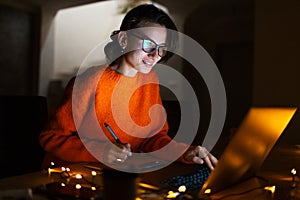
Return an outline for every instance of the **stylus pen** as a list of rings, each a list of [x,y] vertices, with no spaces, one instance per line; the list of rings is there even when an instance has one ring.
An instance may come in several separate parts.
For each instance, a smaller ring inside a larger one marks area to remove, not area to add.
[[[109,132],[113,137],[118,144],[120,144],[124,145],[124,142],[123,144],[112,129],[108,124],[104,122],[105,127],[107,128]]]

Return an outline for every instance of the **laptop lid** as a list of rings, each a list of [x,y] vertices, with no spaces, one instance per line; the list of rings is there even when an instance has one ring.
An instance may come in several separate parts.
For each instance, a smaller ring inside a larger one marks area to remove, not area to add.
[[[259,169],[280,136],[296,111],[296,108],[278,108],[252,107],[249,111],[221,156],[215,168],[210,175],[200,191],[199,196],[205,196],[206,189],[210,189],[210,195],[215,193],[251,176]]]

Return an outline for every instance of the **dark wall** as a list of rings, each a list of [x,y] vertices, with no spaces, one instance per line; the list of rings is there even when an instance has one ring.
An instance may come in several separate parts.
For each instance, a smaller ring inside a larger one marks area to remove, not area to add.
[[[241,1],[237,0],[227,1],[212,0],[210,1],[204,1],[198,6],[192,14],[187,17],[184,26],[184,32],[198,42],[209,54],[216,64],[223,79],[226,91],[227,99],[227,115],[222,135],[227,139],[230,135],[230,129],[238,126],[244,116],[252,104],[253,65],[254,23],[254,0],[249,0]],[[185,62],[183,69],[183,73],[188,77],[197,93],[200,104],[201,117],[198,135],[195,139],[195,144],[202,141],[206,133],[210,119],[210,112],[211,108],[210,99],[206,85],[201,76],[194,71],[192,66]]]
[[[17,4],[0,3],[0,25],[1,29],[0,34],[0,120],[0,155],[2,166],[0,176],[1,178],[40,170],[43,153],[38,141],[38,135],[45,123],[48,115],[46,98],[38,96],[39,57],[40,19],[39,9],[31,8]]]
[[[35,10],[30,10],[14,6],[4,5],[0,5],[0,25],[1,29],[0,36],[0,71],[1,69],[0,78],[0,95],[35,95],[38,91],[38,79],[39,45],[40,32],[39,29],[39,20],[40,18],[39,11]]]

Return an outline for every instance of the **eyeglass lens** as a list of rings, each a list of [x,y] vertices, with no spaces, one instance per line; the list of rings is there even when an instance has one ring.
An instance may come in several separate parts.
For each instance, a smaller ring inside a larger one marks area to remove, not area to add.
[[[150,40],[145,40],[144,38],[142,48],[144,52],[149,53],[154,53],[158,48],[158,55],[161,57],[165,56],[165,55],[167,51],[167,47],[165,46],[160,46],[156,44]]]

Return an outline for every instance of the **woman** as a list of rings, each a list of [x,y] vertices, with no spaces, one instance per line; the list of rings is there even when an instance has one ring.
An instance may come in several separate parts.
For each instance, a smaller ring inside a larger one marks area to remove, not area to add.
[[[166,158],[175,149],[182,149],[183,153],[177,160],[186,163],[207,164],[212,170],[217,162],[216,158],[200,146],[187,146],[186,144],[174,142],[167,134],[168,130],[168,125],[160,109],[153,108],[152,105],[161,105],[161,101],[157,76],[152,69],[158,62],[167,61],[173,54],[167,50],[176,46],[177,39],[174,33],[178,29],[167,14],[153,5],[141,5],[131,10],[124,18],[119,31],[114,31],[111,37],[113,41],[104,48],[110,64],[91,68],[84,73],[71,80],[66,89],[63,103],[58,109],[47,130],[43,131],[40,136],[40,143],[47,153],[43,167],[48,166],[50,161],[63,164],[67,162],[94,162],[103,161],[104,163],[123,162],[134,153],[143,152],[151,152],[159,150],[166,146],[170,148],[161,156]],[[112,129],[122,142],[111,145],[116,140],[111,134]],[[108,123],[110,131],[106,128]]]

